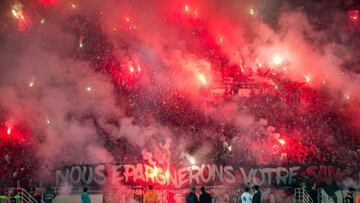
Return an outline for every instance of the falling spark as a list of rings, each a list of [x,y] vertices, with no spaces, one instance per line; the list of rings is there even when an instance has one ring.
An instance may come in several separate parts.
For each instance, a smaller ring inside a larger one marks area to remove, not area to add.
[[[230,145],[226,148],[231,152],[232,150],[232,146]]]
[[[47,124],[50,124],[50,120],[48,118],[46,121]]]
[[[130,22],[130,18],[126,17],[128,18],[125,18],[126,22]]]
[[[129,26],[129,30],[136,30],[136,25],[131,25],[133,26]]]
[[[281,145],[285,145],[286,143],[286,141],[285,140],[281,138],[281,139],[278,140]]]
[[[39,22],[42,24],[46,23],[45,22],[45,19],[43,19]]]
[[[195,16],[198,16],[198,11],[196,9],[194,12]]]
[[[83,48],[84,47],[83,42],[83,37],[80,37],[79,42],[79,48]]]
[[[286,72],[287,71],[287,67],[283,67],[283,71]]]
[[[76,7],[76,6],[77,5],[73,4],[71,5],[74,10]]]
[[[308,83],[310,83],[311,79],[311,77],[309,76],[305,76],[305,81]]]
[[[189,164],[195,165],[196,163],[196,161],[194,157],[187,153],[184,154],[186,159],[191,163]]]
[[[205,76],[202,74],[198,74],[198,78],[202,85],[206,85],[207,83]]]
[[[352,98],[347,94],[345,94],[345,98],[346,100],[350,100]]]
[[[184,10],[185,8],[185,12],[189,12],[189,10],[190,10],[188,5],[185,5]]]
[[[219,40],[220,43],[223,43],[223,37],[220,37]]]
[[[9,127],[7,130],[7,134],[10,135],[12,131],[13,130]]]
[[[25,21],[25,18],[23,14],[22,9],[23,5],[20,3],[16,3],[18,4],[13,5],[11,11],[12,15],[17,19],[19,20],[19,28],[22,32],[23,31],[26,25],[27,21]]]
[[[16,10],[14,9],[11,10],[13,16],[18,19],[19,19],[19,16]]]
[[[197,164],[196,163],[196,162],[195,158],[191,156],[190,158],[189,156],[189,162],[193,165]]]
[[[92,88],[91,87],[87,87],[86,89],[88,92],[92,91]]]
[[[130,64],[129,70],[132,74],[134,71],[134,67],[131,65]]]
[[[284,59],[282,59],[284,58],[279,55],[275,55],[275,57],[274,55],[272,59],[274,64],[278,65],[282,64]]]
[[[24,21],[25,19],[25,18],[22,13],[23,12],[16,10],[18,9],[12,9],[11,11],[13,16],[17,19]]]
[[[141,72],[141,66],[139,65],[137,65],[138,72]]]
[[[35,80],[36,81],[35,77],[32,77],[29,81],[28,86],[30,87],[28,88],[32,88],[35,84]]]
[[[278,90],[278,85],[275,85],[275,89]]]
[[[254,9],[253,8],[249,8],[251,9],[249,10],[251,15],[254,15],[255,13]]]

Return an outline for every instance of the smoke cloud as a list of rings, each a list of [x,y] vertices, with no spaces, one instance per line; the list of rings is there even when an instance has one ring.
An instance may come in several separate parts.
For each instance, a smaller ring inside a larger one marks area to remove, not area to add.
[[[4,128],[28,129],[27,141],[35,153],[27,155],[37,161],[36,171],[41,171],[40,175],[45,175],[50,171],[68,164],[77,163],[102,163],[143,161],[166,168],[172,165],[188,165],[192,157],[198,162],[207,162],[258,165],[288,163],[333,162],[355,166],[357,152],[349,143],[358,143],[358,116],[351,112],[358,112],[359,86],[357,39],[351,30],[357,28],[335,4],[329,4],[335,14],[326,18],[318,15],[322,3],[294,5],[290,2],[270,1],[212,1],[195,2],[165,1],[91,1],[52,1],[4,2],[0,11],[2,16],[0,36],[0,117]],[[253,90],[240,90],[239,96],[225,97],[226,93],[232,90],[226,81],[230,78],[243,77],[247,84],[257,83],[261,88]],[[301,100],[295,107],[287,101],[295,95]]]

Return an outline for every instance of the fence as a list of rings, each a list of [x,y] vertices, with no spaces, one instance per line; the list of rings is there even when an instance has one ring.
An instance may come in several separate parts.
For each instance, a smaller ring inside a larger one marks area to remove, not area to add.
[[[295,191],[294,199],[294,203],[313,203],[313,201],[310,196],[306,191],[305,188],[296,188]]]
[[[33,196],[28,193],[24,188],[8,188],[8,199],[14,198],[20,200],[20,203],[38,203]]]

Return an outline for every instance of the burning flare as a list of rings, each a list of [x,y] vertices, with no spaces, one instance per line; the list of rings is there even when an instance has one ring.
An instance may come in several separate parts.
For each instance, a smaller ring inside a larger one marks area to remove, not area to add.
[[[281,65],[282,64],[284,60],[282,56],[278,55],[274,55],[276,56],[273,56],[272,60],[275,65]]]
[[[204,74],[200,73],[201,74],[197,74],[199,75],[197,76],[199,81],[202,85],[206,85],[207,83],[206,76],[205,78]]]

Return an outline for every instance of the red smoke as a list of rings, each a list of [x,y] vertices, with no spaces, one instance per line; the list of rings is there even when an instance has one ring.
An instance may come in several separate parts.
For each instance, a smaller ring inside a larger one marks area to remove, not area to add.
[[[11,125],[3,125],[0,129],[0,138],[1,142],[10,143],[19,143],[21,144],[28,140],[27,131],[22,129],[17,126]]]
[[[6,38],[8,44],[17,45],[18,49],[6,48],[0,55],[5,62],[0,84],[1,91],[11,92],[10,96],[1,98],[0,105],[7,117],[15,117],[16,121],[25,121],[23,126],[31,126],[32,137],[41,145],[39,154],[50,154],[55,163],[63,158],[70,163],[72,156],[57,157],[57,153],[44,153],[51,148],[62,148],[74,138],[81,147],[72,148],[76,155],[82,155],[88,146],[96,145],[116,160],[127,155],[138,158],[144,149],[154,154],[165,154],[169,156],[156,156],[157,161],[181,163],[181,154],[196,154],[200,161],[208,159],[227,162],[268,164],[270,160],[280,164],[285,159],[292,163],[320,162],[336,156],[339,151],[345,158],[346,150],[338,149],[350,142],[341,138],[344,134],[356,140],[353,122],[356,103],[358,99],[358,74],[351,69],[358,65],[350,63],[357,55],[345,41],[352,38],[343,32],[340,39],[324,29],[321,33],[304,11],[290,10],[275,16],[268,16],[267,6],[254,5],[250,7],[246,1],[227,1],[229,5],[220,1],[172,2],[168,4],[158,1],[147,4],[142,1],[112,3],[104,1],[95,1],[91,4],[85,1],[76,2],[49,0],[36,0],[36,6],[26,3],[13,11],[13,22],[19,23],[19,29],[26,32],[16,38]],[[29,135],[21,130],[21,123],[13,126],[1,126],[1,139],[25,142]],[[353,10],[341,16],[358,22],[359,11]],[[165,140],[171,140],[171,146],[163,147]],[[41,25],[42,33],[36,32]],[[275,136],[279,132],[286,136]],[[323,22],[324,26],[332,23]],[[51,121],[46,123],[49,116]]]

